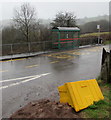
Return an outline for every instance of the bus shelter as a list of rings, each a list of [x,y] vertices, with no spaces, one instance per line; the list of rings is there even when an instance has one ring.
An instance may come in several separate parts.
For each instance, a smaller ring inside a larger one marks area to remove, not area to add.
[[[77,27],[53,27],[52,30],[52,44],[53,48],[63,49],[70,48],[78,48],[79,46],[80,31],[81,30]]]

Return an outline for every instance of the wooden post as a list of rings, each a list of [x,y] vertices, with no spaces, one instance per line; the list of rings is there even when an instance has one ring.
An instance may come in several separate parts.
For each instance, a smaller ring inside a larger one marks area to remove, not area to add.
[[[107,51],[103,48],[102,60],[101,69],[101,80],[102,80],[106,83],[111,83],[111,69],[110,71],[111,65],[111,49],[110,52],[105,52]]]

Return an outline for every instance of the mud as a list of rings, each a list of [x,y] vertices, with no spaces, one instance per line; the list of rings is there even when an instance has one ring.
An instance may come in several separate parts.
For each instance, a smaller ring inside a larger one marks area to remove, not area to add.
[[[35,101],[31,102],[24,107],[19,110],[13,114],[10,118],[79,118],[81,117],[80,113],[75,112],[73,108],[67,104],[65,104],[58,102],[47,100],[38,100],[40,101]]]

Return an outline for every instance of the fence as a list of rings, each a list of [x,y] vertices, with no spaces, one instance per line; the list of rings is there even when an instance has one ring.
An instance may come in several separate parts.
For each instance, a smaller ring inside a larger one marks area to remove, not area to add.
[[[19,43],[7,44],[2,44],[0,47],[2,47],[2,55],[10,55],[24,53],[30,53],[28,52],[32,53],[33,52],[46,51],[54,49],[52,45],[52,41],[44,41],[40,42],[32,42],[22,43],[24,42]],[[88,45],[90,44],[91,45],[97,44],[98,42],[97,37],[91,37],[89,38],[80,38],[78,44],[79,42],[79,46]]]
[[[35,52],[50,50],[52,49],[52,41],[44,41],[42,42],[35,42],[21,43],[6,44],[2,44],[0,47],[2,47],[2,55],[10,55],[23,53],[27,53],[32,52],[30,53]]]
[[[93,45],[98,44],[98,37],[96,36],[92,36],[90,37],[83,37],[79,39],[79,46],[89,45]],[[102,39],[100,39],[99,42],[99,44],[102,43]]]

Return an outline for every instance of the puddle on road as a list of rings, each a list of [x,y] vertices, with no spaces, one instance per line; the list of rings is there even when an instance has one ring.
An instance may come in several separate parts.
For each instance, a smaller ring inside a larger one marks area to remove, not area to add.
[[[97,46],[99,47],[87,48],[75,50],[70,50],[62,52],[56,53],[54,53],[46,55],[45,56],[59,59],[73,59],[74,56],[74,58],[82,55],[87,55],[97,52],[101,51],[103,47],[101,46]]]

